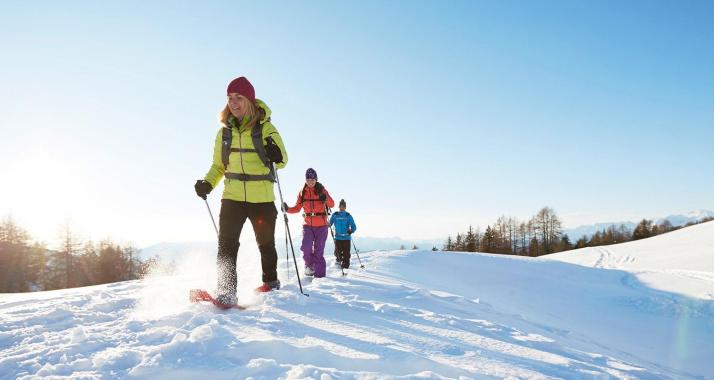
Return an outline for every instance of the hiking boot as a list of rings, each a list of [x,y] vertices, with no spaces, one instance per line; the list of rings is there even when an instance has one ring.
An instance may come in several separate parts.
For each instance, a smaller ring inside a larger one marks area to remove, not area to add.
[[[311,267],[307,266],[306,265],[304,272],[305,275],[308,276],[314,276],[314,271]]]
[[[215,298],[216,302],[223,305],[236,305],[237,303],[237,295],[233,294],[224,293],[219,295]]]
[[[267,292],[280,289],[281,284],[279,280],[273,280],[275,281],[265,282],[264,281],[263,285],[255,289],[256,292]]]

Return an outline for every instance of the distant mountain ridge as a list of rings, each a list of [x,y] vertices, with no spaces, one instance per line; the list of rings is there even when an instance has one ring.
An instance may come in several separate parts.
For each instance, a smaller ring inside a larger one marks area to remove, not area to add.
[[[441,250],[447,238],[437,239],[407,239],[399,237],[364,237],[356,235],[355,244],[360,252],[383,250],[398,250],[403,246],[406,250],[416,246],[420,249],[430,249],[435,246]],[[162,242],[142,248],[139,253],[139,257],[144,260],[157,256],[163,260],[169,262],[184,254],[194,251],[215,251],[218,242],[212,241],[194,242]],[[563,233],[567,234],[573,242],[583,236],[591,237],[595,232],[604,230],[611,226],[624,225],[632,231],[638,222],[629,221],[598,223],[590,225],[585,225],[570,229],[564,229]],[[654,219],[655,223],[660,224],[667,219],[674,226],[682,226],[690,222],[697,222],[709,217],[714,217],[714,211],[701,209],[683,214],[676,214],[661,218]],[[280,256],[284,253],[284,237],[276,236],[277,249]],[[325,256],[328,257],[335,250],[332,240],[328,238],[326,243]],[[293,240],[296,255],[303,255],[300,251],[301,237],[297,235]],[[252,245],[246,244],[245,249]]]
[[[163,242],[155,244],[142,248],[139,253],[139,259],[146,260],[154,257],[158,257],[163,261],[169,262],[175,260],[182,255],[193,252],[215,252],[217,245],[217,241],[196,241],[194,242]],[[354,245],[362,252],[381,250],[399,250],[402,246],[406,249],[412,249],[415,245],[420,249],[424,249],[428,250],[435,246],[440,250],[445,239],[406,239],[398,237],[366,237],[354,236]],[[276,246],[279,255],[284,255],[284,250],[285,238],[276,236]],[[326,243],[325,252],[325,256],[329,257],[334,250],[334,245],[332,239],[328,238]],[[293,239],[293,243],[296,255],[302,255],[300,248],[302,236],[298,236]],[[242,249],[246,249],[255,250],[254,243],[249,243],[241,244]],[[354,247],[352,250],[354,256]]]
[[[714,217],[714,211],[706,210],[699,210],[695,211],[692,211],[686,214],[675,215],[671,215],[664,218],[655,219],[655,223],[660,224],[665,220],[667,220],[674,226],[682,226],[688,223],[693,222],[697,222],[702,220],[706,218],[710,218]]]
[[[625,225],[628,229],[633,230],[639,222],[627,221],[617,222],[598,223],[590,225],[584,225],[570,229],[564,229],[563,233],[568,235],[573,242],[583,236],[585,236],[589,238],[597,232],[604,230],[611,226],[616,226]],[[706,210],[701,209],[683,214],[670,215],[666,217],[653,219],[656,224],[660,224],[666,220],[667,220],[674,226],[682,226],[692,222],[697,222],[710,217],[714,217],[714,211]]]

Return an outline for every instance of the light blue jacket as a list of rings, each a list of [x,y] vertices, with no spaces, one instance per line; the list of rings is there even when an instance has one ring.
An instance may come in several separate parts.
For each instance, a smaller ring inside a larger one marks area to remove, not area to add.
[[[351,240],[351,236],[347,233],[350,229],[353,234],[357,228],[355,223],[353,217],[347,212],[338,211],[338,212],[333,213],[330,219],[330,226],[335,225],[335,240]]]

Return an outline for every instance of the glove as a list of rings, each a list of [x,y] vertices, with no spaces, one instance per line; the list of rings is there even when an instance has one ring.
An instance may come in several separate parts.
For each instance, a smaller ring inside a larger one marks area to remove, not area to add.
[[[289,207],[286,202],[283,202],[281,206],[281,211],[286,212],[287,212],[287,211]]]
[[[194,187],[197,195],[203,199],[205,200],[207,199],[207,195],[211,192],[213,188],[211,184],[208,182],[204,180],[197,180]]]
[[[353,232],[351,229],[347,231],[348,235],[351,235]]]
[[[265,145],[265,149],[267,157],[271,162],[278,163],[283,163],[283,157],[282,153],[280,149],[273,139],[269,139],[267,145]]]

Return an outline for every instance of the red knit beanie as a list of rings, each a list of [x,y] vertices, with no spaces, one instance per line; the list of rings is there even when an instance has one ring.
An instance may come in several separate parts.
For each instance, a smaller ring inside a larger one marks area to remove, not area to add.
[[[252,102],[255,102],[255,92],[254,88],[250,82],[244,77],[239,77],[230,82],[227,88],[227,95],[231,93],[236,93],[245,97]]]

